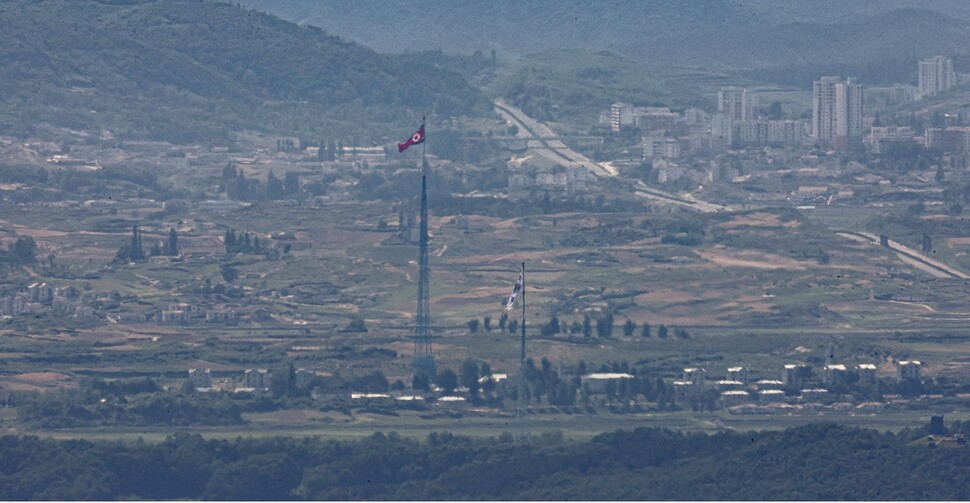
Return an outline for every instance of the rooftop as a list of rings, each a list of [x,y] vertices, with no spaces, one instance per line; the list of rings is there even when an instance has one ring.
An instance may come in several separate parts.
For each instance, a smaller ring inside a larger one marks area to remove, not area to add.
[[[626,373],[592,373],[583,377],[586,379],[629,379],[634,377],[633,375]]]

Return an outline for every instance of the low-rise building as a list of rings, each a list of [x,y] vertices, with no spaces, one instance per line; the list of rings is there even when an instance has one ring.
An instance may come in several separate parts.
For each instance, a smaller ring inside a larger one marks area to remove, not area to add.
[[[679,402],[686,401],[698,395],[698,387],[689,381],[678,380],[672,383],[674,392],[675,400]]]
[[[786,389],[791,389],[795,390],[800,389],[803,387],[807,377],[811,370],[810,367],[804,364],[786,364],[783,369],[782,376],[782,381]]]
[[[913,360],[914,361],[901,361],[897,362],[897,378],[899,382],[908,381],[919,381],[920,377],[920,372],[921,362]]]
[[[732,367],[727,369],[727,379],[733,381],[739,381],[743,384],[747,384],[749,379],[749,370],[745,367],[737,366],[739,367]]]
[[[770,403],[774,403],[781,402],[785,400],[785,395],[784,391],[780,390],[770,389],[765,390],[758,390],[758,398],[760,402]]]
[[[188,370],[189,380],[193,388],[210,388],[212,384],[210,368],[202,369],[193,368]]]
[[[720,400],[723,406],[728,407],[746,403],[750,400],[750,395],[747,391],[741,390],[730,390],[728,391],[723,391],[720,395]]]
[[[756,388],[759,390],[782,390],[785,386],[784,382],[779,380],[763,379],[756,382]]]
[[[703,386],[706,374],[706,370],[702,368],[684,368],[682,374],[681,380],[690,382],[696,386]]]
[[[581,377],[581,383],[583,387],[587,386],[592,393],[604,393],[606,389],[607,384],[611,382],[618,386],[620,381],[632,379],[634,376],[627,373],[592,373]]]
[[[877,368],[874,364],[866,363],[856,365],[856,371],[859,376],[859,382],[865,384],[874,384],[876,381],[876,372]]]
[[[827,385],[831,386],[841,384],[845,382],[846,368],[844,364],[829,364],[825,366],[823,377],[823,382]]]
[[[744,383],[740,381],[730,380],[720,380],[715,383],[716,387],[719,391],[738,390],[744,387]]]
[[[248,369],[244,371],[244,380],[247,388],[264,389],[268,387],[270,383],[271,373],[265,369]]]
[[[316,374],[314,372],[303,368],[298,368],[295,372],[295,384],[298,389],[305,389],[309,387],[313,378]]]
[[[829,393],[827,389],[819,388],[814,388],[810,389],[805,389],[801,390],[800,395],[800,400],[804,402],[819,402],[824,400],[829,397]]]

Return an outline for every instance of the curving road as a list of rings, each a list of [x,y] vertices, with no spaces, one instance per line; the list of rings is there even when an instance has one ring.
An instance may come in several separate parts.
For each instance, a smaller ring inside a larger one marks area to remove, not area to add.
[[[555,162],[572,167],[584,167],[596,176],[605,177],[617,176],[617,171],[613,166],[596,163],[565,145],[558,136],[546,125],[526,115],[519,109],[499,98],[494,101],[496,111],[509,123],[518,126],[517,138],[527,139],[527,147],[538,154]],[[633,180],[632,190],[636,196],[686,207],[706,213],[725,211],[729,209],[723,206],[695,199],[689,195],[682,197],[649,187],[639,180]]]
[[[518,128],[517,136],[528,140],[527,146],[542,156],[570,167],[584,167],[596,176],[615,176],[617,173],[615,169],[594,162],[566,146],[548,126],[526,115],[519,109],[499,98],[494,101],[496,110],[505,120]]]

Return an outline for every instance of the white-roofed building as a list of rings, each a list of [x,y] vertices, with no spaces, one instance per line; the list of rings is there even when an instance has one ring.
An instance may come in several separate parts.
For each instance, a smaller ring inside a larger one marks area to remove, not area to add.
[[[829,393],[827,389],[817,388],[810,389],[805,389],[801,390],[800,396],[800,400],[804,402],[817,402],[825,400],[829,397]]]
[[[618,386],[620,381],[631,379],[635,376],[627,373],[591,373],[581,377],[581,384],[584,386],[588,385],[591,392],[596,393],[604,393],[606,389],[607,383],[612,382]]]
[[[758,390],[780,390],[784,388],[784,382],[777,380],[763,379],[756,382],[756,386]]]
[[[900,382],[905,381],[918,381],[920,377],[920,372],[921,362],[913,360],[914,361],[901,361],[897,362],[897,377]]]
[[[845,365],[841,364],[829,364],[824,367],[823,382],[827,385],[831,386],[843,383],[845,381],[846,369]]]
[[[767,403],[772,403],[783,402],[785,399],[785,395],[784,391],[780,390],[771,389],[769,390],[762,390],[758,391],[758,395],[759,401]]]
[[[750,395],[747,391],[741,390],[728,390],[730,391],[725,391],[720,394],[720,400],[723,406],[728,407],[741,404],[746,403],[750,400]]]
[[[715,383],[718,390],[721,391],[738,390],[744,387],[744,383],[740,381],[732,380],[720,380]]]
[[[876,382],[876,372],[877,368],[874,364],[868,363],[863,363],[856,366],[856,370],[859,376],[859,382],[865,384],[872,384]]]
[[[799,389],[804,385],[806,376],[810,372],[810,368],[804,364],[786,364],[783,369],[782,380],[786,389]]]

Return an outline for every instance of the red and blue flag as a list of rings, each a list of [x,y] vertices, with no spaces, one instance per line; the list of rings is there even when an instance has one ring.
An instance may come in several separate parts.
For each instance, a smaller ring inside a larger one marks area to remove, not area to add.
[[[425,142],[425,127],[423,123],[418,131],[411,136],[408,140],[402,143],[398,143],[399,153],[404,151],[411,146]]]

